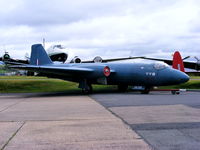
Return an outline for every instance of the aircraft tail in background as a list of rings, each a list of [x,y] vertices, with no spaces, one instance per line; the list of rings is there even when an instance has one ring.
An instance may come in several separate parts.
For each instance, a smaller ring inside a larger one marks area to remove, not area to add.
[[[172,67],[175,69],[179,70],[183,72],[185,72],[184,65],[182,58],[179,52],[180,51],[176,51],[173,56],[173,62]]]
[[[42,65],[51,64],[53,63],[49,57],[41,44],[34,44],[36,45],[32,45],[31,49],[31,53],[30,64],[33,65]]]

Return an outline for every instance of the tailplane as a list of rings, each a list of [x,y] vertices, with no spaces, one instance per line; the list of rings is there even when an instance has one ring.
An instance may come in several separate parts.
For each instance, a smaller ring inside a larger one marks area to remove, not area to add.
[[[184,65],[182,58],[179,52],[180,51],[176,51],[173,56],[173,63],[172,67],[175,69],[179,70],[183,72],[185,72]]]
[[[49,57],[41,44],[36,44],[32,45],[31,49],[31,53],[30,64],[33,65],[41,65],[52,64],[52,62],[50,58]]]

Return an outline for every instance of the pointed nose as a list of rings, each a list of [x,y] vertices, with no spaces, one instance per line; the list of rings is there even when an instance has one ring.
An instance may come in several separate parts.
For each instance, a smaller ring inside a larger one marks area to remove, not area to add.
[[[163,70],[162,69],[159,73],[159,77],[160,76],[159,80],[162,85],[174,85],[184,83],[188,81],[189,80],[189,76],[183,72],[180,71],[172,68],[168,68]],[[164,77],[164,81],[163,79]]]
[[[190,80],[188,79],[190,79],[188,75],[183,72],[179,72],[179,76],[178,76],[180,83],[184,83],[188,81]]]
[[[171,77],[175,80],[173,81],[176,82],[178,84],[184,83],[188,81],[189,80],[189,76],[183,72],[182,72],[178,70],[173,69],[173,72],[170,74],[174,77]]]

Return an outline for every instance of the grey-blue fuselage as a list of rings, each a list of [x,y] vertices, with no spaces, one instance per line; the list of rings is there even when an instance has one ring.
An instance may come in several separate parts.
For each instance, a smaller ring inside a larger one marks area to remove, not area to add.
[[[55,72],[52,70],[49,71],[45,69],[45,71],[39,70],[37,69],[36,71],[42,72],[46,74],[46,76],[51,77],[58,78],[70,81],[76,82],[80,82],[83,80],[87,80],[91,84],[98,84],[119,85],[126,85],[147,86],[156,86],[173,85],[183,83],[188,81],[189,80],[189,76],[182,72],[178,70],[176,70],[165,64],[155,63],[148,64],[138,63],[102,63],[98,64],[92,63],[88,63],[84,64],[65,64],[59,65],[55,64],[47,65],[47,67],[52,66],[66,68],[64,67],[89,68],[94,70],[94,71],[88,74],[89,73],[83,73],[85,72],[79,74],[67,73],[61,71],[57,71]],[[111,72],[110,76],[106,77],[105,76],[103,72],[103,70],[106,65],[110,68]],[[106,81],[105,80],[107,81],[102,83],[102,81]]]
[[[13,66],[11,68],[26,70],[32,71],[33,72],[37,72],[44,76],[62,79],[79,83],[79,87],[86,90],[92,90],[91,84],[102,84],[115,85],[119,85],[119,89],[125,89],[126,85],[144,86],[148,88],[154,86],[173,85],[183,83],[188,81],[189,77],[184,73],[180,71],[174,69],[165,64],[155,63],[148,64],[138,63],[95,63],[80,63],[58,64],[54,64],[49,57],[41,44],[34,44],[31,48],[31,53],[30,64],[28,64]]]

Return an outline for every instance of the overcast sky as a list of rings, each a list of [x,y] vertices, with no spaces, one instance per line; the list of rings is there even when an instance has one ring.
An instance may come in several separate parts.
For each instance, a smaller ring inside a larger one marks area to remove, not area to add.
[[[200,56],[200,0],[0,0],[0,55],[3,55],[5,48],[14,58],[23,58],[26,52],[30,53],[30,48],[32,44],[38,43],[42,43],[42,39],[46,38],[46,49],[52,44],[64,44],[69,50],[74,52],[78,55],[86,58],[98,55],[109,58],[124,56],[152,56],[165,58],[169,58],[175,50],[180,50],[183,56],[192,55]]]

